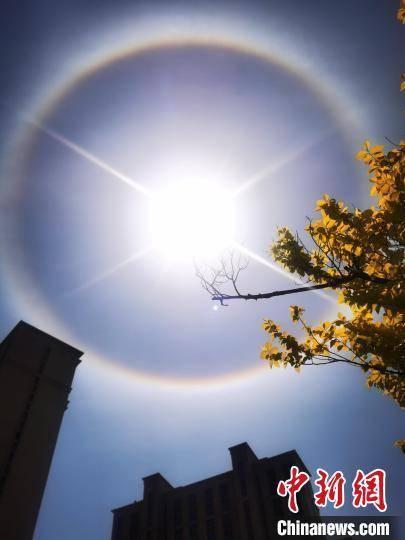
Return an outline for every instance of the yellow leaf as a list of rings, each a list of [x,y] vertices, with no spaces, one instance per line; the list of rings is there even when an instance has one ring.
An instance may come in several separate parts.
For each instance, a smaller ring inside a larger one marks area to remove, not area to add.
[[[304,309],[298,306],[294,305],[293,305],[289,307],[290,311],[290,315],[293,322],[298,322],[304,312]]]
[[[397,12],[397,20],[403,24],[405,24],[405,8],[399,8]]]
[[[383,150],[383,146],[381,145],[377,145],[371,149],[371,153],[376,154],[382,154]]]

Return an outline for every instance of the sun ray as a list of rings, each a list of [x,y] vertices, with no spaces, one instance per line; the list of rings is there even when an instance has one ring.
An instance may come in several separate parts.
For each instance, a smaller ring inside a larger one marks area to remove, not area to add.
[[[237,197],[239,196],[269,177],[281,169],[286,165],[292,163],[312,148],[324,140],[332,132],[329,130],[311,140],[306,142],[302,145],[291,150],[285,154],[278,160],[267,165],[258,172],[250,177],[237,188],[233,191],[233,197]]]
[[[303,285],[307,284],[272,262],[264,258],[240,244],[235,242],[235,248],[239,250],[243,254],[249,258],[261,264],[292,281],[296,284]],[[336,299],[322,291],[318,290],[314,290],[309,292],[316,294],[326,300],[332,303],[336,304]]]
[[[83,291],[88,289],[114,274],[116,272],[131,263],[142,258],[148,254],[153,250],[153,246],[150,246],[132,255],[126,259],[104,271],[95,276],[81,285],[65,293],[63,296],[68,297],[75,295]]]
[[[29,120],[30,123],[45,134],[54,140],[60,143],[75,153],[101,169],[109,173],[114,177],[121,181],[140,193],[146,196],[151,196],[151,191],[144,187],[141,183],[137,182],[128,176],[122,173],[105,162],[79,145],[52,129],[33,120]]]

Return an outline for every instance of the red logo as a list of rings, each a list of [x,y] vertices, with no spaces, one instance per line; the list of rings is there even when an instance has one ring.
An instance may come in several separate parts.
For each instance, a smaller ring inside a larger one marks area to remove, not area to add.
[[[358,470],[352,485],[353,506],[356,508],[372,505],[381,512],[385,512],[387,508],[385,488],[386,478],[386,474],[384,470],[380,469],[375,469],[366,475],[362,470]],[[345,501],[345,488],[346,480],[344,474],[340,471],[336,471],[331,475],[325,470],[317,468],[317,477],[314,483],[318,487],[318,491],[314,494],[315,504],[319,507],[325,507],[328,503],[332,503],[334,508],[339,508],[343,506]],[[299,511],[297,501],[297,495],[311,477],[305,472],[300,472],[297,466],[292,466],[290,470],[290,477],[286,480],[279,482],[277,488],[277,494],[284,497],[288,495],[288,507],[291,512],[296,513]]]
[[[318,477],[314,484],[320,488],[315,494],[315,504],[320,507],[325,507],[328,501],[329,502],[333,503],[334,509],[343,506],[345,498],[344,492],[344,488],[346,481],[345,477],[341,471],[336,471],[331,477],[324,469],[318,468],[317,473]]]
[[[302,488],[309,480],[310,478],[308,474],[304,472],[299,472],[298,466],[292,466],[290,470],[290,478],[284,481],[281,481],[278,483],[277,490],[278,495],[283,496],[288,495],[288,506],[291,512],[298,513],[297,494]]]
[[[381,469],[375,469],[366,475],[362,470],[358,470],[355,478],[352,484],[353,506],[357,508],[361,507],[365,507],[370,504],[374,505],[380,512],[386,511],[387,507],[385,492],[386,473]]]

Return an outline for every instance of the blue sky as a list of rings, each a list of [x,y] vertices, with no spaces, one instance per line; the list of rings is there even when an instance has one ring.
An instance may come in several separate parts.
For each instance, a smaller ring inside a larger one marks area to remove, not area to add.
[[[195,2],[179,3],[86,1],[3,3],[0,36],[3,83],[0,95],[1,133],[2,245],[0,326],[4,336],[21,318],[85,350],[58,442],[38,525],[36,540],[108,539],[111,528],[110,510],[142,496],[142,477],[160,470],[175,486],[218,473],[230,466],[227,447],[246,440],[261,458],[295,448],[310,469],[343,470],[350,477],[357,468],[387,470],[389,511],[397,515],[403,507],[403,457],[391,443],[404,435],[400,409],[386,397],[366,389],[361,373],[342,367],[309,368],[302,373],[270,371],[260,364],[259,349],[265,338],[260,325],[265,316],[288,326],[288,304],[300,301],[314,322],[333,315],[335,304],[316,295],[252,305],[241,303],[216,311],[196,279],[191,261],[170,263],[154,251],[124,266],[124,260],[148,246],[147,205],[143,196],[71,148],[69,140],[150,189],[162,189],[179,173],[188,179],[218,177],[225,188],[234,190],[263,169],[271,171],[236,200],[237,241],[263,258],[279,224],[301,229],[322,193],[327,192],[361,207],[369,204],[366,171],[353,158],[365,137],[380,142],[400,139],[400,28],[392,7],[378,2],[340,2],[332,10],[326,2]],[[250,292],[290,286],[291,281],[253,260],[241,279],[242,288]],[[161,41],[175,35],[204,37],[205,45],[162,47]],[[148,39],[157,44],[153,50],[135,53]],[[32,124],[52,129],[55,138]]]

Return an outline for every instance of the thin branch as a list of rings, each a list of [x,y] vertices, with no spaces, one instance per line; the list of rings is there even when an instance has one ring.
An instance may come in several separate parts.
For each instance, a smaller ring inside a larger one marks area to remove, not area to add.
[[[385,284],[391,281],[389,279],[371,276],[360,270],[355,272],[350,268],[346,267],[345,269],[348,273],[339,277],[332,278],[324,283],[320,283],[293,288],[273,291],[267,293],[247,294],[241,293],[237,284],[238,279],[241,271],[247,267],[248,262],[242,263],[240,255],[236,263],[234,259],[235,255],[232,251],[228,263],[223,257],[219,270],[209,266],[208,276],[197,266],[195,266],[196,275],[200,280],[202,287],[210,294],[212,301],[219,301],[221,305],[225,305],[225,301],[238,299],[247,300],[259,300],[310,291],[341,287],[358,279],[375,283]],[[230,294],[223,291],[223,287],[226,283],[230,283],[233,289],[236,294]],[[341,273],[340,268],[337,269]]]
[[[317,364],[313,364],[313,365],[325,365],[333,363],[343,363],[366,370],[374,370],[378,371],[383,374],[403,377],[405,374],[405,372],[400,370],[395,370],[391,368],[384,368],[380,366],[376,365],[371,365],[367,363],[359,363],[343,357],[338,358],[334,358],[330,356],[319,354],[316,358],[323,358],[326,360],[324,362]],[[336,353],[328,351],[331,354],[336,354]],[[312,364],[306,364],[305,363],[301,365],[312,365]]]
[[[344,284],[355,280],[356,279],[364,279],[365,274],[354,274],[332,280],[328,282],[314,285],[299,287],[297,288],[274,291],[267,293],[229,295],[225,293],[216,293],[212,296],[212,300],[216,301],[240,299],[249,300],[254,300],[269,299],[274,297],[287,295],[304,292],[329,288],[335,288]],[[388,280],[384,280],[386,283]]]

